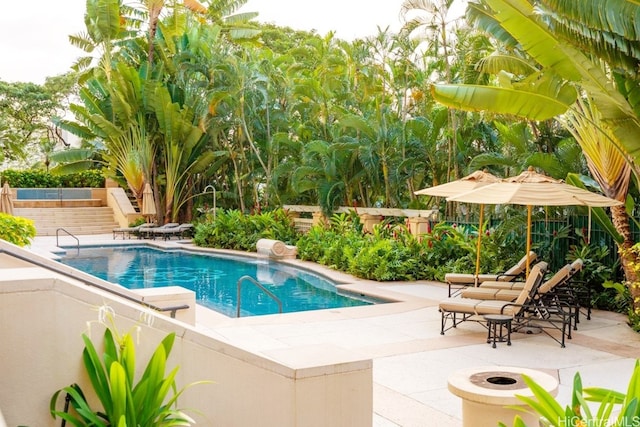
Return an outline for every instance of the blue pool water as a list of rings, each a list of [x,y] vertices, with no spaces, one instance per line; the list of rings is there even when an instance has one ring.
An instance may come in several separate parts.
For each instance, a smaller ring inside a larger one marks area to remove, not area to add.
[[[290,312],[365,305],[371,302],[338,294],[334,285],[320,276],[282,264],[260,259],[205,255],[181,250],[161,250],[145,246],[84,247],[78,251],[70,250],[60,261],[65,264],[130,289],[170,286],[179,286],[195,291],[198,304],[235,318],[237,307],[237,283],[240,277],[247,275],[255,279],[283,301],[283,312]],[[278,313],[278,305],[256,286],[245,280],[242,285],[241,302],[241,317]]]

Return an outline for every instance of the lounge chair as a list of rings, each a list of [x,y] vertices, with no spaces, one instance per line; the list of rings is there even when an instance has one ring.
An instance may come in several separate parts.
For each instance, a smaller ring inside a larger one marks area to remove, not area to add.
[[[510,282],[524,275],[526,271],[528,261],[530,266],[537,258],[537,254],[531,250],[528,255],[523,256],[513,267],[502,273],[490,274],[479,274],[479,275],[463,273],[447,273],[445,277],[449,290],[448,294],[450,297],[466,287],[473,286],[477,286],[486,281],[493,281]]]
[[[564,303],[548,305],[538,296],[544,275],[547,268],[547,263],[540,262],[533,266],[529,275],[517,297],[513,302],[494,299],[490,300],[469,298],[450,297],[440,302],[439,307],[441,314],[441,334],[467,320],[482,322],[486,322],[484,316],[496,314],[512,316],[512,330],[524,330],[524,328],[538,328],[559,343],[561,347],[565,347],[565,337],[571,340],[571,320],[572,316],[570,308]],[[560,339],[549,333],[547,329],[559,331],[561,335]],[[452,320],[452,325],[447,327],[448,320]]]
[[[168,223],[158,227],[152,226],[143,226],[138,230],[137,234],[139,238],[149,238],[153,239],[159,234],[166,230],[170,230],[174,229],[180,225],[179,223]]]
[[[181,224],[174,226],[175,223],[168,223],[172,225],[168,227],[161,227],[151,230],[151,235],[154,237],[161,237],[165,240],[168,240],[175,236],[181,238],[188,234],[192,232],[193,225],[189,223]]]
[[[509,282],[489,281],[483,283],[477,287],[469,287],[461,291],[460,296],[464,298],[487,299],[494,299],[508,301],[513,301],[519,296],[520,292],[524,286],[524,282]],[[550,295],[558,288],[568,284],[575,274],[582,269],[583,262],[580,258],[572,263],[564,266],[560,269],[550,278],[542,283],[538,290],[538,296]]]
[[[143,224],[133,227],[119,227],[113,229],[113,239],[115,240],[119,234],[121,235],[123,240],[126,238],[131,238],[132,235],[137,235],[141,228],[146,228],[155,227],[155,224]]]

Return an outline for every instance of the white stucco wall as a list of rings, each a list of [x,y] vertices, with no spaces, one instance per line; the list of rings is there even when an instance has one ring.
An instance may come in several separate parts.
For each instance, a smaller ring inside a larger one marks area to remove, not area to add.
[[[141,326],[140,340],[136,347],[139,361],[146,361],[165,334],[174,331],[177,337],[170,359],[171,366],[179,365],[178,386],[202,380],[212,380],[213,384],[198,385],[188,390],[179,401],[181,408],[194,408],[190,412],[202,426],[272,426],[276,427],[301,426],[372,426],[372,360],[347,360],[342,362],[328,349],[310,349],[309,357],[300,357],[290,366],[241,349],[215,336],[215,331],[207,334],[190,325],[158,314],[133,303],[44,269],[14,258],[5,252],[13,246],[0,241],[0,403],[0,407],[8,425],[57,426],[48,413],[49,400],[54,391],[75,382],[90,390],[81,363],[82,343],[81,334],[89,330],[87,322],[93,322],[89,333],[95,341],[100,341],[104,328],[97,324],[99,306],[108,305],[116,312],[119,331],[126,331],[137,325]],[[141,312],[153,318],[152,326],[141,324]],[[320,361],[334,359],[329,365]]]

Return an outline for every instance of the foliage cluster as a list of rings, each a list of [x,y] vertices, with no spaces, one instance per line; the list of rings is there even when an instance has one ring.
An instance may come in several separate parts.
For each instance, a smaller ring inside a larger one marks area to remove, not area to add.
[[[204,220],[195,226],[194,243],[199,246],[248,251],[255,251],[257,241],[263,238],[279,240],[289,244],[295,244],[298,238],[298,234],[295,229],[293,221],[283,209],[264,212],[252,215],[247,215],[238,210],[219,211],[214,214],[208,214]]]
[[[539,425],[558,427],[575,426],[632,426],[637,425],[640,418],[640,361],[636,360],[635,366],[628,385],[626,392],[596,387],[583,388],[580,373],[575,373],[571,395],[571,404],[563,408],[555,397],[529,377],[523,374],[523,379],[533,393],[533,397],[523,396],[516,396],[528,406],[527,410],[532,411],[541,417]],[[513,422],[513,427],[527,427],[522,419],[517,414]],[[600,404],[595,412],[588,404],[589,400]],[[507,427],[502,421],[498,426]]]
[[[167,363],[175,338],[175,333],[168,334],[158,346],[148,362],[141,377],[135,382],[136,366],[136,353],[133,338],[128,332],[121,336],[107,327],[103,335],[104,353],[101,358],[88,335],[82,335],[85,346],[83,352],[84,367],[92,386],[92,391],[100,402],[101,410],[92,409],[93,396],[87,396],[78,384],[73,384],[57,391],[52,397],[50,403],[50,412],[52,417],[61,419],[75,426],[175,426],[188,426],[195,422],[182,411],[174,408],[178,398],[185,389],[177,390],[175,380],[178,370],[177,366],[165,375]],[[72,411],[68,412],[56,410],[58,398],[61,393],[69,394]]]
[[[10,215],[4,213],[0,213],[0,238],[19,246],[27,246],[37,233],[33,221],[29,219]]]
[[[11,83],[0,80],[0,163],[7,161],[18,162],[23,165],[26,161],[33,162],[38,153],[45,167],[49,165],[48,156],[59,143],[68,144],[53,123],[53,116],[62,116],[68,105],[68,95],[73,92],[76,82],[75,76],[69,73],[53,77],[48,77],[43,85],[27,82],[17,82]],[[28,166],[37,166],[32,163]]]
[[[404,280],[443,280],[445,272],[474,272],[477,246],[477,229],[442,223],[436,224],[430,232],[419,239],[414,237],[403,223],[384,222],[375,226],[372,233],[362,234],[358,217],[341,214],[333,216],[328,226],[315,226],[298,241],[298,254],[301,259],[317,262],[332,268],[344,271],[362,278],[381,281]],[[481,257],[483,271],[502,271],[520,257],[524,249],[521,242],[515,244],[509,243],[512,234],[499,229],[490,231],[482,240]]]
[[[576,276],[574,281],[584,288],[591,290],[591,305],[596,308],[619,312],[626,312],[628,309],[628,302],[626,299],[616,295],[616,291],[610,286],[604,286],[602,285],[614,279],[617,266],[606,261],[609,257],[609,248],[605,245],[598,242],[589,242],[582,237],[576,244],[571,245],[566,258],[568,262],[572,262],[577,259],[582,259],[584,263],[584,267]]]
[[[9,169],[0,173],[0,180],[3,182],[7,181],[12,188],[56,188],[60,187],[69,188],[103,188],[105,183],[105,179],[101,171],[93,169],[73,173],[64,175],[56,175],[43,170],[13,170]]]

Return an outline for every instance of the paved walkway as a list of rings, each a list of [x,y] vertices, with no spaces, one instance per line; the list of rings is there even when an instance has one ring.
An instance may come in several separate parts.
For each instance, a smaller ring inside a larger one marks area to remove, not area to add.
[[[544,334],[513,334],[513,345],[499,344],[495,349],[486,343],[486,330],[474,322],[467,322],[441,336],[437,304],[447,293],[445,285],[433,282],[380,283],[355,279],[346,275],[325,270],[348,290],[392,299],[398,302],[363,307],[234,319],[228,318],[203,308],[198,309],[198,327],[214,335],[226,337],[241,347],[269,356],[280,352],[307,349],[342,352],[352,357],[373,358],[374,402],[374,427],[436,426],[441,427],[460,426],[462,422],[461,400],[448,391],[447,380],[455,372],[461,369],[482,366],[513,366],[542,370],[558,378],[560,382],[558,400],[564,405],[569,403],[574,373],[580,372],[585,387],[596,386],[625,391],[636,359],[640,356],[640,335],[627,328],[626,317],[614,313],[595,311],[590,321],[583,319],[565,349]],[[55,238],[36,238],[32,247],[39,252],[48,252],[55,243]],[[112,236],[79,236],[82,244],[113,243]],[[294,261],[308,268],[322,269],[312,264]],[[167,244],[173,246],[179,244],[174,241]]]

